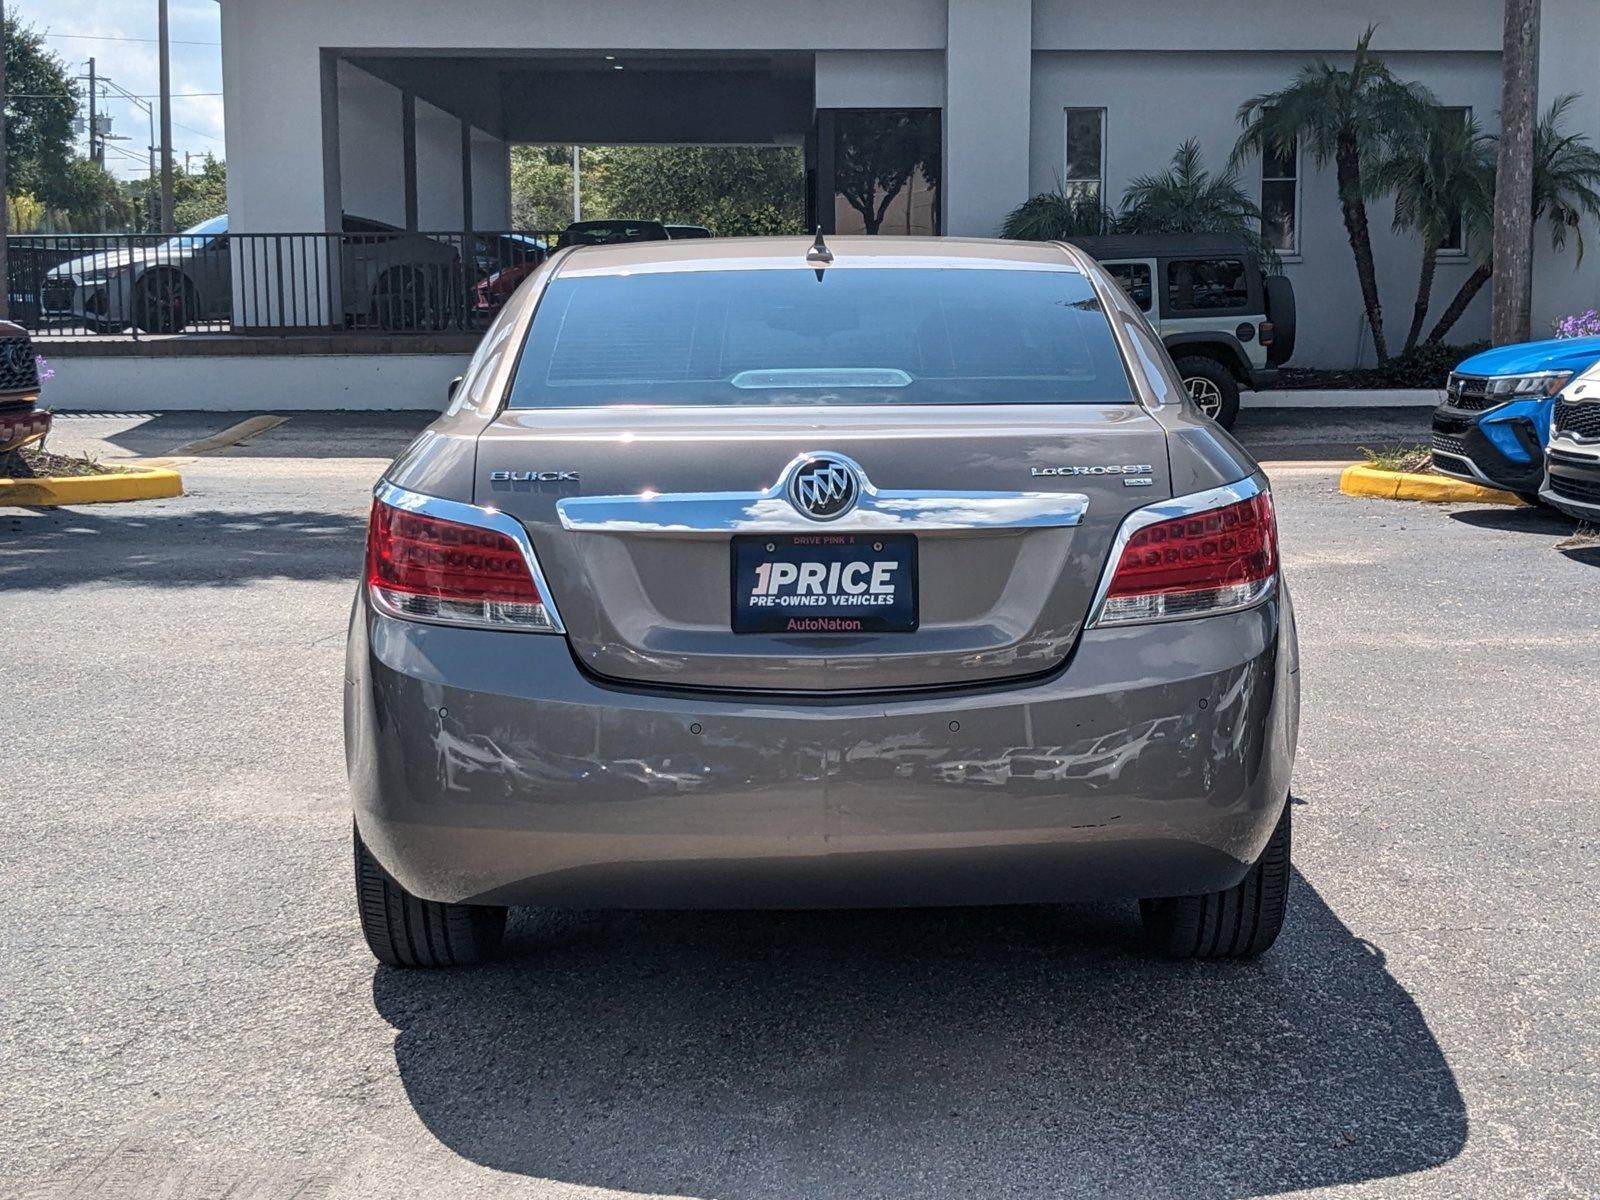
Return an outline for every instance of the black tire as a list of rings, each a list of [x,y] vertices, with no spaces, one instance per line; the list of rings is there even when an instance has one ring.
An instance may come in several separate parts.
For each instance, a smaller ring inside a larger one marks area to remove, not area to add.
[[[1213,359],[1201,357],[1186,357],[1177,360],[1176,365],[1190,395],[1205,415],[1209,416],[1225,429],[1231,429],[1238,415],[1240,400],[1239,384],[1225,367]]]
[[[1292,282],[1284,275],[1271,275],[1264,278],[1264,292],[1265,314],[1274,325],[1274,340],[1268,354],[1268,363],[1272,366],[1280,366],[1291,358],[1295,348],[1296,326],[1296,303]]]
[[[1257,956],[1272,946],[1281,930],[1285,917],[1290,876],[1291,842],[1291,804],[1286,801],[1282,815],[1262,855],[1238,885],[1225,891],[1197,896],[1141,900],[1141,915],[1149,944],[1162,955],[1174,958],[1240,958]]]
[[[361,925],[368,947],[380,963],[399,968],[439,968],[477,965],[494,957],[502,941],[508,913],[505,907],[443,903],[417,898],[393,880],[367,849],[357,829],[353,836],[356,896]]]
[[[140,330],[153,334],[175,334],[183,331],[193,317],[196,307],[193,285],[183,276],[170,271],[146,273],[138,282],[135,297],[135,323]]]

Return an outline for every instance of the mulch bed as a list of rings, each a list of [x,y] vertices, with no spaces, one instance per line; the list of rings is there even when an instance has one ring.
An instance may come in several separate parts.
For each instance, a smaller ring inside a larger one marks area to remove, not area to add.
[[[98,475],[127,473],[124,468],[105,465],[85,457],[60,455],[28,448],[0,455],[0,478],[84,477]]]
[[[1346,389],[1389,389],[1397,386],[1374,369],[1341,369],[1281,368],[1273,390]]]

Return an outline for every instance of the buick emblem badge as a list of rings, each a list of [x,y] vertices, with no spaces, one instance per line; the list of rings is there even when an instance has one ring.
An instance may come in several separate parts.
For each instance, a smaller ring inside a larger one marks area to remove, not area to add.
[[[792,471],[787,486],[788,498],[797,511],[815,520],[828,521],[842,516],[855,506],[861,494],[861,483],[854,465],[839,456],[824,453],[809,456]]]

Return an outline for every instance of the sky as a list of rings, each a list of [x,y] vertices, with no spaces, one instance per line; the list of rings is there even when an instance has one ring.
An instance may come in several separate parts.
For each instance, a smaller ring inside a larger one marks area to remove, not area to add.
[[[8,10],[46,37],[46,47],[70,65],[72,75],[85,75],[87,58],[95,57],[97,74],[107,76],[129,92],[150,97],[152,105],[159,86],[156,0],[8,0]],[[198,158],[208,150],[223,157],[223,112],[220,52],[220,6],[217,0],[169,0],[174,158],[181,164],[186,151]],[[112,99],[113,134],[125,136],[130,140],[110,143],[134,155],[130,159],[108,148],[106,166],[120,177],[143,176],[148,172],[149,121],[141,110],[124,100]]]

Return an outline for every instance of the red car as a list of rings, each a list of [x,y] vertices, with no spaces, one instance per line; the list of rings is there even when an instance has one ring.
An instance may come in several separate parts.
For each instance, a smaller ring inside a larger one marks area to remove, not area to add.
[[[51,427],[51,414],[37,408],[40,386],[36,355],[28,332],[20,326],[7,321],[0,321],[0,453],[8,452],[44,437]]]

